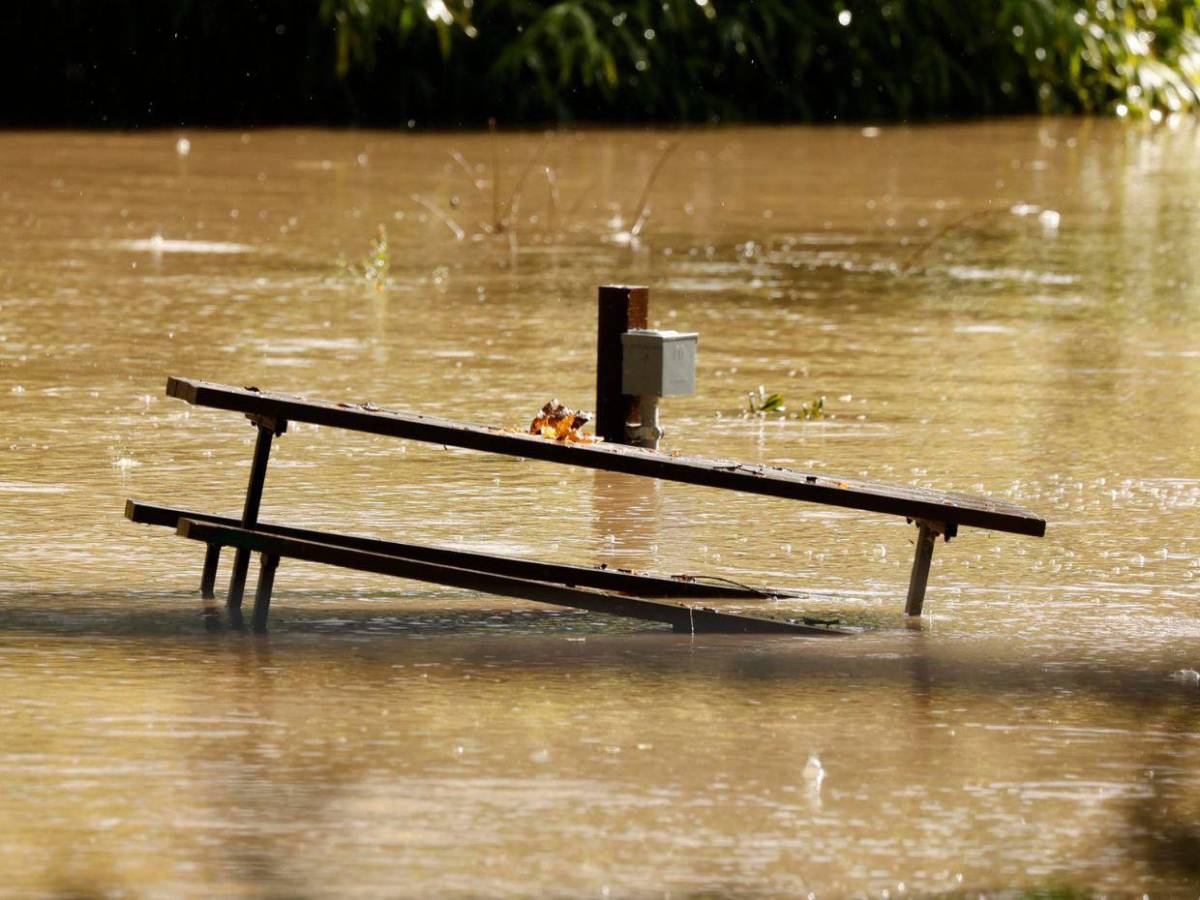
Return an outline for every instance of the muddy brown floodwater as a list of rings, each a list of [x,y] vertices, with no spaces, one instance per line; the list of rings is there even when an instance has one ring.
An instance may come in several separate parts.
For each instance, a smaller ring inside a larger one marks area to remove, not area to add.
[[[1200,876],[1200,208],[1200,128],[1188,121],[1155,128],[1088,120],[1021,120],[944,127],[699,130],[688,135],[662,171],[639,242],[627,238],[640,192],[670,134],[616,131],[504,135],[328,132],[190,132],[185,155],[175,134],[0,134],[0,871],[12,895],[481,896],[898,895],[1060,889],[1196,895]],[[263,518],[507,553],[771,582],[811,592],[799,606],[865,627],[844,640],[673,635],[651,626],[284,561],[267,638],[203,629],[197,546],[121,518],[126,496],[236,514],[247,477],[253,432],[240,418],[164,398],[168,373],[521,427],[550,398],[591,406],[597,284],[649,283],[652,321],[701,333],[697,395],[665,402],[668,448],[1006,497],[1047,517],[1045,540],[970,530],[936,551],[925,620],[909,629],[901,616],[914,530],[899,520],[297,426],[280,440],[268,479]],[[814,421],[741,418],[747,391],[762,385],[797,406],[823,394],[830,417]],[[388,231],[388,288],[339,274],[336,259],[361,260],[381,223]],[[502,238],[487,231],[516,188],[514,227]]]

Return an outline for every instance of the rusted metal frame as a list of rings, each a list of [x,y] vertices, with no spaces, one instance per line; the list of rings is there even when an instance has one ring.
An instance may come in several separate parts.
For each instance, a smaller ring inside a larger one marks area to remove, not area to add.
[[[256,412],[248,412],[247,417],[257,429],[257,434],[241,521],[242,528],[253,528],[257,522],[273,438],[286,432],[287,422],[284,417]],[[236,551],[229,584],[226,604],[234,624],[240,628],[240,616],[251,551],[239,547]]]
[[[905,613],[909,616],[920,616],[922,612],[935,542],[939,535],[944,535],[947,542],[957,534],[957,524],[917,519],[915,523],[918,529],[918,534],[906,600]]]
[[[648,328],[648,288],[643,286],[604,285],[600,287],[598,293],[598,319],[595,434],[612,444],[626,444],[630,442],[627,433],[627,423],[637,416],[637,399],[623,393],[623,354],[622,333]]]
[[[267,533],[458,567],[573,586],[631,593],[642,597],[733,599],[762,598],[768,596],[786,596],[787,592],[774,592],[730,585],[710,584],[678,577],[653,575],[609,569],[544,562],[327,532],[268,523],[258,522],[254,529]],[[241,522],[235,518],[127,500],[125,516],[133,522],[177,529],[179,519],[187,518],[219,525],[238,526]]]
[[[691,457],[676,457],[652,451],[618,445],[561,443],[539,437],[415,415],[305,400],[288,395],[252,391],[173,377],[168,379],[167,394],[196,405],[242,412],[273,414],[286,419],[449,446],[743,492],[860,510],[1040,537],[1045,533],[1045,521],[1027,509],[998,499],[894,485],[826,475],[807,474],[781,468]]]
[[[211,600],[215,598],[215,584],[221,550],[220,545],[211,544],[207,546],[203,568],[200,589],[202,599]]]
[[[483,592],[623,617],[670,624],[676,632],[713,633],[782,633],[820,635],[845,634],[836,629],[779,620],[728,613],[704,607],[693,607],[494,574],[270,534],[261,531],[227,526],[185,518],[179,521],[177,533],[185,538],[268,554]],[[269,592],[263,607],[261,625],[265,629]]]
[[[255,632],[266,633],[269,610],[276,572],[279,564],[279,555],[263,551],[260,555],[260,567],[252,618],[252,627]]]

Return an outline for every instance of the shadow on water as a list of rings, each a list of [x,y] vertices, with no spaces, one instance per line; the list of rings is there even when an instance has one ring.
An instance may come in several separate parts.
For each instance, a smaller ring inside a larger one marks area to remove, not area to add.
[[[1150,777],[1151,790],[1145,796],[1130,801],[1127,814],[1130,833],[1152,870],[1200,884],[1200,791],[1183,792],[1185,799],[1172,795],[1171,786],[1177,788],[1186,773],[1180,766],[1184,748],[1193,745],[1200,734],[1200,699],[1193,688],[1191,701],[1166,712],[1167,724],[1160,726],[1171,734],[1171,740],[1147,757],[1146,764]]]
[[[483,799],[465,805],[440,769],[390,771],[373,750],[361,759],[329,755],[336,731],[361,720],[329,703],[340,694],[357,710],[381,703],[409,703],[405,731],[451,735],[458,708],[487,717],[510,704],[530,706],[552,696],[557,716],[597,702],[637,713],[733,710],[732,702],[762,704],[762,717],[807,719],[826,727],[845,715],[845,728],[878,729],[881,716],[912,741],[907,750],[934,760],[954,751],[944,736],[946,708],[968,709],[984,723],[997,721],[1004,708],[1040,707],[1052,711],[1020,726],[1029,741],[1044,740],[1058,728],[1071,732],[1074,713],[1084,740],[1106,741],[1096,710],[1104,709],[1116,740],[1150,737],[1132,759],[1155,775],[1137,779],[1138,790],[1112,809],[1124,817],[1125,844],[1147,870],[1174,882],[1200,879],[1190,761],[1200,729],[1200,695],[1192,685],[1170,680],[1172,662],[1116,654],[1080,658],[1076,652],[1034,654],[1012,642],[935,636],[898,625],[838,640],[768,636],[689,636],[571,611],[493,605],[477,597],[449,610],[447,599],[424,595],[400,609],[399,594],[364,594],[347,604],[345,592],[294,592],[294,606],[279,609],[271,635],[206,630],[200,602],[193,593],[45,593],[6,599],[0,614],[0,654],[24,651],[28,658],[75,653],[83,640],[94,663],[128,683],[161,677],[181,685],[200,677],[206,684],[182,708],[243,725],[235,735],[204,737],[195,752],[210,774],[188,776],[200,794],[188,800],[224,824],[218,871],[233,883],[258,885],[260,896],[304,896],[307,885],[293,867],[295,848],[282,838],[298,828],[330,828],[374,790],[385,796],[369,802],[422,808],[424,792],[444,793],[448,810],[483,803],[499,782],[485,781]],[[284,737],[297,703],[314,708],[299,736]],[[59,896],[100,896],[79,883],[62,884]],[[285,744],[282,770],[264,752],[264,745]],[[488,775],[536,785],[532,771]],[[758,896],[733,880],[721,895]],[[310,763],[299,750],[314,740],[322,748]],[[586,793],[618,786],[604,776]],[[701,736],[706,726],[692,721],[687,733]],[[1037,896],[1077,896],[1048,889]],[[270,839],[246,839],[263,828]]]
[[[447,153],[487,159],[487,135],[196,134],[184,159],[173,135],[15,137],[5,144],[14,257],[1,354],[13,377],[0,391],[7,460],[0,606],[0,865],[14,894],[598,894],[612,877],[615,894],[847,896],[1027,890],[1065,897],[1079,891],[1196,895],[1200,794],[1197,685],[1171,675],[1196,668],[1196,368],[1195,129],[1041,120],[943,128],[696,131],[655,189],[655,216],[639,250],[614,242],[629,226],[628,183],[656,159],[662,134],[584,134],[559,141],[564,192],[601,198],[560,236],[526,219],[519,244],[457,241],[404,198],[417,191],[443,200],[466,189]],[[867,633],[839,640],[676,635],[619,620],[424,589],[378,592],[307,569],[287,578],[266,637],[206,629],[191,585],[198,554],[157,534],[113,525],[125,496],[240,509],[250,448],[242,420],[186,413],[160,396],[168,370],[438,413],[465,397],[474,419],[519,425],[551,395],[577,404],[591,394],[592,344],[575,338],[547,347],[547,332],[592,335],[597,280],[651,282],[661,325],[703,332],[697,396],[670,401],[671,442],[685,451],[1006,496],[1051,517],[1052,535],[1040,544],[974,537],[937,552],[938,598],[923,632],[905,629],[894,594],[908,576],[907,531],[791,512],[673,487],[569,474],[297,429],[283,441],[268,484],[267,510],[318,526],[481,546],[482,550],[789,579],[834,591],[832,605],[871,617]],[[320,274],[310,261],[357,254],[386,220],[394,258],[388,294]],[[741,419],[745,392],[763,384],[797,402],[828,393],[832,418],[822,423]],[[510,185],[537,134],[504,148]],[[179,254],[138,249],[165,227]],[[945,227],[986,206],[1001,211],[968,229]],[[809,752],[819,755],[825,786],[803,779]],[[1035,207],[1061,209],[1061,227],[1045,232]],[[199,251],[214,240],[248,249],[232,256]],[[896,269],[941,233],[910,275]]]
[[[1196,686],[1169,680],[1177,661],[1113,651],[1084,653],[1072,645],[1033,651],[1016,641],[932,634],[896,616],[861,634],[835,638],[762,635],[675,635],[665,626],[573,610],[508,604],[492,606],[486,598],[425,595],[416,600],[399,592],[346,592],[292,591],[294,606],[272,609],[271,633],[259,636],[229,626],[223,606],[205,608],[194,593],[60,592],[0,597],[0,641],[50,641],[83,637],[140,646],[156,640],[174,647],[220,642],[256,653],[268,647],[312,664],[337,654],[352,643],[359,664],[390,664],[394,655],[479,661],[510,668],[615,669],[676,675],[701,675],[755,682],[790,682],[819,679],[905,685],[909,694],[920,697],[942,687],[990,691],[1021,690],[1071,691],[1097,698],[1170,708],[1200,704]],[[215,610],[220,626],[214,629],[209,618]]]

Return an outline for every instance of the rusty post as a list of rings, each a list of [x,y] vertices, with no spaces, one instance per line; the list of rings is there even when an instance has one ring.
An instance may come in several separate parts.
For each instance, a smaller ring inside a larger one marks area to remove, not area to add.
[[[220,545],[211,544],[207,547],[200,586],[202,599],[210,600],[215,598],[215,583],[221,550]]]
[[[918,534],[905,609],[906,615],[919,617],[922,613],[923,606],[934,546],[938,534],[946,529],[938,523],[917,520]]]
[[[253,612],[252,625],[254,631],[258,633],[265,633],[267,629],[267,623],[276,570],[279,563],[279,556],[273,553],[263,552],[260,556],[260,562],[259,575]]]
[[[243,528],[254,528],[257,521],[273,437],[286,431],[286,422],[247,415],[258,430],[241,523]],[[231,572],[226,605],[235,618],[239,617],[250,559],[250,551],[237,547]]]
[[[628,331],[648,328],[648,288],[643,286],[604,285],[599,288],[598,340],[597,349],[596,434],[606,442],[627,445],[626,423],[637,418],[637,400],[622,393],[623,349],[621,335]]]

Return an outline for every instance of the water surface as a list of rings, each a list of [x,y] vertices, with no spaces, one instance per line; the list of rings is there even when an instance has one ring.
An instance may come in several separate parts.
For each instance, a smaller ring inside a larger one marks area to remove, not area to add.
[[[191,132],[186,156],[173,133],[0,135],[0,796],[0,869],[16,895],[736,895],[886,895],[1054,889],[1194,894],[1200,882],[1200,686],[1185,673],[1200,667],[1200,406],[1200,130],[1190,123],[1150,130],[1111,122],[1029,120],[920,128],[739,129],[690,132],[661,171],[639,239],[629,237],[641,190],[672,135],[624,131],[508,135],[323,132]],[[924,620],[913,628],[901,616],[914,530],[903,521],[294,425],[276,445],[263,518],[482,550],[775,583],[808,592],[796,608],[857,622],[865,633],[845,640],[675,636],[650,626],[284,561],[267,638],[205,630],[196,591],[201,556],[195,545],[121,519],[126,496],[236,514],[247,477],[253,431],[243,419],[164,398],[165,376],[175,374],[520,427],[550,398],[591,406],[597,284],[650,284],[652,321],[701,334],[696,396],[666,401],[667,448],[1005,497],[1047,517],[1045,540],[969,530],[937,548]],[[796,406],[824,395],[830,417],[817,421],[744,418],[745,393],[762,385]],[[385,289],[337,268],[363,258],[384,224],[391,266]]]

